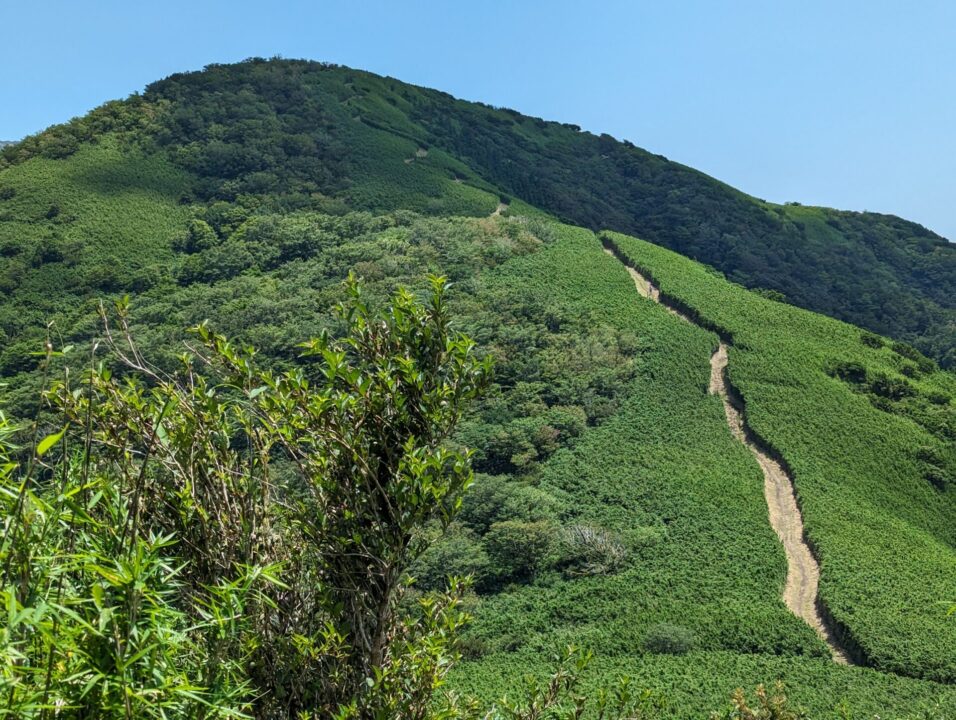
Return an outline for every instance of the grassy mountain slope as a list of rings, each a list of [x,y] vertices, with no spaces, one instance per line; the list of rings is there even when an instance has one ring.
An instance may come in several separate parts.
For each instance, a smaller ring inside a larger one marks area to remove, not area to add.
[[[707,394],[710,358],[717,336],[689,326],[640,296],[619,263],[603,254],[596,238],[579,230],[565,229],[555,244],[501,266],[487,282],[536,297],[541,305],[561,304],[600,312],[603,321],[628,329],[642,341],[638,371],[619,412],[582,436],[573,447],[557,452],[542,468],[536,486],[563,500],[562,523],[611,528],[630,546],[627,564],[613,574],[577,577],[541,571],[532,584],[517,584],[481,601],[469,646],[475,658],[459,672],[461,686],[489,696],[515,686],[514,680],[530,669],[543,670],[553,649],[565,641],[593,647],[603,659],[594,675],[625,670],[668,696],[676,717],[699,717],[701,708],[721,704],[720,687],[788,679],[793,697],[821,718],[844,699],[855,712],[900,716],[942,696],[949,708],[954,699],[942,687],[908,682],[868,670],[834,667],[818,638],[784,609],[780,597],[785,574],[782,552],[768,524],[759,470],[748,452],[731,438],[719,400]],[[665,625],[684,627],[694,633],[693,650],[679,657],[647,651],[647,637]],[[482,516],[466,507],[464,523],[477,527]],[[924,609],[944,622],[939,606]],[[445,563],[455,556],[439,552],[435,553]],[[472,504],[482,499],[480,481]]]
[[[763,298],[728,283],[682,257],[632,238],[612,234],[608,239],[660,285],[662,293],[676,299],[701,321],[732,338],[728,376],[745,400],[750,426],[780,454],[793,473],[809,537],[822,562],[821,596],[832,617],[846,630],[848,645],[857,646],[869,664],[901,674],[929,677],[948,682],[956,681],[956,628],[939,610],[939,601],[951,594],[956,562],[956,452],[956,380],[904,346],[892,347],[852,326]]]
[[[779,596],[787,564],[767,519],[758,466],[727,430],[720,401],[707,394],[708,361],[718,335],[681,322],[637,294],[622,264],[605,254],[592,231],[557,224],[520,197],[561,213],[596,227],[622,228],[637,218],[697,248],[714,227],[740,224],[734,253],[719,249],[721,258],[762,258],[780,274],[820,283],[820,296],[865,298],[885,313],[882,295],[857,295],[868,273],[899,292],[896,305],[927,308],[922,297],[894,286],[910,271],[951,281],[938,240],[896,219],[763,204],[686,168],[611,140],[354,71],[298,62],[253,62],[162,80],[145,93],[5,149],[0,173],[0,382],[3,403],[22,416],[32,409],[40,382],[34,370],[48,320],[55,344],[78,346],[63,362],[78,367],[88,355],[98,300],[131,293],[135,333],[145,355],[163,367],[184,350],[184,327],[207,318],[222,332],[254,345],[276,366],[300,362],[294,342],[335,324],[329,312],[350,269],[364,277],[370,301],[385,297],[399,282],[422,289],[426,271],[445,272],[455,283],[452,299],[461,324],[497,362],[496,385],[461,428],[459,440],[475,448],[478,478],[458,522],[413,569],[422,589],[441,583],[449,570],[476,576],[475,617],[457,686],[491,695],[525,671],[544,668],[555,642],[576,640],[600,652],[597,674],[624,669],[670,696],[675,717],[698,717],[723,702],[733,687],[784,678],[795,698],[823,718],[844,699],[856,716],[909,717],[940,702],[940,717],[956,714],[952,682],[955,627],[936,601],[953,599],[954,380],[913,349],[752,293],[665,249],[615,234],[615,244],[711,328],[734,337],[729,374],[748,403],[748,419],[793,469],[809,535],[823,562],[822,594],[831,612],[875,669],[836,667],[813,632],[787,612]],[[492,216],[504,192],[512,200],[505,217]],[[787,237],[752,234],[777,223]],[[678,654],[662,653],[660,642],[680,645]],[[819,270],[802,265],[820,252]]]
[[[35,354],[44,337],[46,324],[55,321],[54,334],[89,331],[89,318],[95,314],[97,297],[146,289],[167,274],[172,254],[170,239],[184,228],[191,212],[175,198],[189,186],[189,176],[159,155],[120,149],[114,138],[102,137],[98,143],[84,146],[65,161],[39,157],[4,171],[2,183],[7,198],[0,202],[0,288],[0,326],[5,337],[0,356],[0,375],[9,377],[31,372],[39,360]],[[30,396],[36,388],[31,384],[23,393]]]
[[[184,349],[185,327],[204,318],[239,341],[256,344],[277,366],[298,361],[292,341],[336,326],[329,309],[342,297],[341,281],[351,269],[365,277],[370,302],[383,299],[399,283],[423,289],[425,271],[445,272],[455,282],[451,299],[460,324],[497,360],[496,385],[461,427],[460,440],[476,448],[477,479],[458,522],[412,570],[423,590],[442,583],[447,572],[472,572],[478,585],[468,604],[476,619],[464,643],[468,661],[455,680],[456,687],[492,697],[525,671],[545,670],[555,644],[574,641],[595,649],[601,659],[594,672],[628,672],[668,697],[673,717],[692,718],[724,703],[731,688],[784,679],[794,700],[822,715],[843,702],[856,713],[902,718],[943,703],[941,712],[956,711],[956,696],[948,687],[867,669],[835,667],[813,632],[788,612],[779,597],[785,574],[784,556],[767,522],[759,469],[726,428],[719,400],[706,393],[709,357],[717,336],[683,323],[638,295],[622,264],[606,255],[592,232],[528,218],[430,218],[402,212],[381,216],[359,213],[336,216],[299,211],[252,215],[211,246],[197,249],[178,243],[169,263],[175,270],[133,296],[134,331],[144,355],[163,366]],[[688,646],[675,655],[659,652],[647,636],[688,633]],[[88,319],[73,334],[75,364],[87,355]],[[568,543],[582,527],[603,538],[597,545]],[[176,279],[192,265],[210,268],[215,277]],[[218,262],[226,255],[260,263],[255,267]],[[13,396],[29,385],[23,373],[14,379]]]
[[[63,157],[107,128],[120,130],[152,152],[164,149],[175,164],[196,174],[194,197],[233,199],[247,193],[284,206],[350,207],[383,210],[404,207],[435,213],[481,214],[498,192],[519,198],[578,225],[630,232],[719,268],[733,281],[783,292],[792,302],[909,342],[950,366],[956,342],[956,248],[924,228],[891,216],[773,205],[748,196],[698,172],[605,135],[596,136],[579,129],[455,99],[449,95],[350,69],[304,61],[256,61],[174,76],[149,86],[143,96],[108,105],[89,116],[3,150],[3,164],[18,163],[37,154]]]
[[[773,205],[751,198],[696,171],[613,139],[581,132],[576,128],[456,100],[445,94],[346,69],[316,71],[316,66],[294,65],[298,77],[308,77],[333,120],[328,133],[360,156],[348,161],[355,185],[346,195],[352,205],[385,208],[386,196],[376,193],[384,173],[386,186],[409,185],[397,163],[415,157],[416,147],[452,156],[497,188],[578,225],[627,231],[720,268],[735,282],[782,291],[791,302],[910,342],[951,364],[956,335],[956,248],[918,225],[891,216]],[[223,76],[268,96],[272,66],[253,66],[238,79],[233,68],[197,75],[177,76],[149,87],[145,97],[196,101],[196,84],[220,88]],[[449,163],[447,174],[472,183],[474,179]],[[384,148],[403,144],[404,148],[386,161]],[[425,193],[438,191],[433,182]]]

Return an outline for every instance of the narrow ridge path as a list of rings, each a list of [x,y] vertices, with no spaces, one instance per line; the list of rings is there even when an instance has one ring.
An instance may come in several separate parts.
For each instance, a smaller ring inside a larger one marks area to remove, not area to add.
[[[841,645],[820,611],[817,600],[820,569],[804,537],[802,517],[796,498],[793,482],[787,471],[762,448],[747,428],[744,420],[742,402],[733,391],[727,380],[728,346],[722,339],[710,360],[711,372],[709,392],[722,398],[727,422],[733,435],[755,456],[764,476],[764,492],[768,507],[770,523],[784,548],[788,569],[783,599],[789,610],[808,624],[829,647],[834,662],[845,665],[853,664],[852,658]],[[659,290],[651,281],[629,265],[623,262],[640,294],[660,304],[673,314],[693,325],[693,320],[661,299]],[[605,252],[618,260],[622,259],[612,250],[605,247]]]

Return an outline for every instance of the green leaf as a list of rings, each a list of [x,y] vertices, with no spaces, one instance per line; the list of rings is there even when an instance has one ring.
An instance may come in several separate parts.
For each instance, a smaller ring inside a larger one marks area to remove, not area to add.
[[[102,609],[104,605],[104,594],[102,586],[98,584],[93,584],[91,588],[93,600],[95,605],[98,609]]]
[[[68,426],[64,426],[62,430],[56,433],[47,436],[42,440],[39,443],[36,448],[36,456],[41,457],[47,452],[63,438]]]

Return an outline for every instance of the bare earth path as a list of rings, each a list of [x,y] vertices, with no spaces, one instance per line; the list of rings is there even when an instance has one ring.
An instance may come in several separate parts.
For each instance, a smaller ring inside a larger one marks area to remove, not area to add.
[[[709,391],[722,399],[728,425],[735,437],[751,451],[761,468],[764,478],[764,492],[768,507],[770,522],[784,548],[788,565],[788,570],[783,599],[789,609],[813,628],[829,647],[834,661],[841,664],[850,664],[852,660],[827,625],[817,605],[819,566],[804,538],[802,517],[796,499],[792,479],[782,465],[765,452],[746,427],[743,416],[742,403],[732,391],[727,381],[726,370],[728,361],[727,346],[722,340],[710,360],[711,372]],[[632,267],[626,266],[640,294],[661,304],[671,312],[686,321],[693,323],[690,318],[661,301],[659,290],[645,277]],[[604,248],[608,254],[617,257],[612,250]]]

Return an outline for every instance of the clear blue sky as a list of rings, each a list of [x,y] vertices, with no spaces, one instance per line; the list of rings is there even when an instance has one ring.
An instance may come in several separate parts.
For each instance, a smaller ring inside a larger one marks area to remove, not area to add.
[[[345,64],[494,104],[608,133],[706,172],[763,199],[897,213],[956,240],[956,1],[889,2],[882,0],[611,0],[604,2],[504,2],[499,0],[427,2],[252,2],[247,0],[182,2],[7,0],[0,11],[0,139],[15,139],[142,88],[149,82],[172,73],[255,56],[301,57]]]

